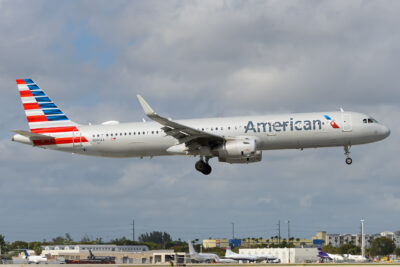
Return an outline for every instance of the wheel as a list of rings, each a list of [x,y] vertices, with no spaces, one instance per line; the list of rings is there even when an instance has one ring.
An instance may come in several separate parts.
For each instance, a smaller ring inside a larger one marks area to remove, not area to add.
[[[345,163],[349,165],[352,164],[352,158],[348,157],[349,158],[346,158],[345,162],[347,162]]]
[[[206,163],[204,164],[204,168],[202,172],[204,175],[209,175],[211,173],[212,169],[210,165]]]
[[[204,172],[203,171],[205,167],[203,166],[205,166],[205,162],[201,160],[197,161],[195,165],[195,169],[200,172]]]

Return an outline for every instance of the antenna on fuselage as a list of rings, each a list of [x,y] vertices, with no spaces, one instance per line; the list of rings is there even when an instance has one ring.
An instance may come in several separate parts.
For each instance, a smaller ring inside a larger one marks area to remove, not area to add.
[[[145,118],[142,118],[142,120],[145,124],[146,121]]]
[[[341,106],[340,111],[343,112],[344,112],[344,110]]]

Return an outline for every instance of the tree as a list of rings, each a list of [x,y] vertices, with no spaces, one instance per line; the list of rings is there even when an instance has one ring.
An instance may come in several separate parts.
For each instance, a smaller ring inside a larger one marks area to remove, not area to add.
[[[0,234],[0,246],[1,250],[0,253],[1,255],[5,252],[6,246],[5,236]]]
[[[150,233],[145,233],[140,235],[139,237],[139,241],[142,242],[151,242],[165,246],[164,245],[172,241],[172,240],[171,236],[168,233],[164,232],[154,231]],[[196,239],[197,241],[199,240],[197,239]]]
[[[332,254],[339,254],[338,249],[338,248],[332,246],[332,244],[329,244],[322,247],[322,249],[326,252]]]
[[[52,239],[53,244],[58,245],[64,245],[66,240],[65,239],[64,237],[60,236],[56,237]]]
[[[11,250],[21,249],[25,249],[28,248],[28,243],[23,241],[16,241],[12,243],[10,247]]]
[[[73,242],[73,239],[72,239],[70,234],[68,233],[66,233],[65,236],[65,243],[70,244]]]
[[[395,249],[395,245],[394,241],[386,237],[380,237],[375,239],[374,239],[371,245],[370,251],[370,255],[373,256],[386,256],[393,253],[394,249]]]
[[[353,244],[349,243],[348,244],[344,244],[337,249],[339,250],[337,250],[339,254],[353,254],[357,255],[361,253],[361,248]]]

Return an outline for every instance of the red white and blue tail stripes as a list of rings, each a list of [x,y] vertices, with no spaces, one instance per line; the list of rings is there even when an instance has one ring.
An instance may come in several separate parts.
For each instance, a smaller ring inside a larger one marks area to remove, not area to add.
[[[77,127],[77,124],[68,119],[68,117],[58,108],[38,85],[31,79],[17,79],[16,81],[27,119],[31,132],[40,134],[49,135],[56,138],[52,141],[47,143],[43,141],[39,142],[33,142],[37,145],[44,145],[65,144],[79,142],[87,142],[86,138],[82,137]]]

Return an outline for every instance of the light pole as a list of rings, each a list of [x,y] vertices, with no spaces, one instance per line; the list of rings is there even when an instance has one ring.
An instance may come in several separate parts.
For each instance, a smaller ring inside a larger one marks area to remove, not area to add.
[[[231,225],[232,223],[232,239],[235,240],[234,228],[234,224],[232,221]]]
[[[290,264],[290,220],[288,220],[288,248],[289,252],[288,253],[289,257],[288,261]]]
[[[364,227],[364,219],[362,219],[360,220],[361,224],[361,251],[362,257],[365,257],[365,242]]]

